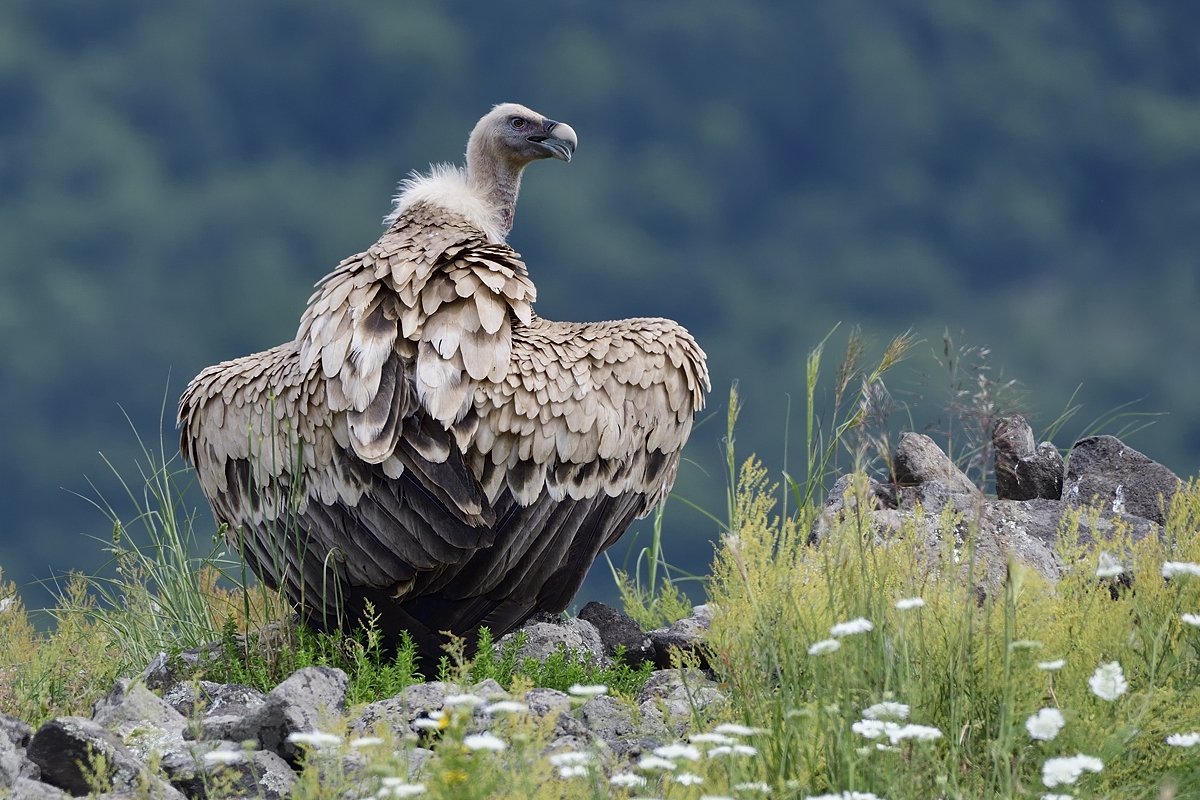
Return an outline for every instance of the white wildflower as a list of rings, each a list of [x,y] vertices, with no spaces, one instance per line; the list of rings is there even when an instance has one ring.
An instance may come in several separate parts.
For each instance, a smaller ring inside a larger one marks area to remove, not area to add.
[[[560,767],[558,773],[560,778],[567,779],[578,777],[585,777],[588,773],[588,769],[586,765],[580,764],[573,764]]]
[[[839,649],[842,643],[837,639],[826,639],[813,643],[808,649],[808,654],[814,656],[827,654],[835,651]]]
[[[864,633],[872,631],[875,627],[870,620],[860,617],[849,621],[838,623],[832,626],[829,633],[834,637],[842,637]]]
[[[647,781],[645,778],[632,773],[618,773],[611,776],[609,780],[610,784],[621,787],[630,788],[638,788],[646,785]]]
[[[1180,616],[1183,622],[1188,625],[1196,627],[1200,627],[1200,614],[1194,613],[1185,613]]]
[[[762,733],[764,729],[751,727],[735,723],[721,723],[714,728],[714,732],[720,734],[725,734],[733,736],[750,736]]]
[[[745,782],[734,785],[733,789],[740,792],[753,791],[767,794],[771,793],[771,787],[764,782]]]
[[[1065,665],[1065,660],[1063,659],[1037,662],[1036,666],[1039,670],[1050,671],[1056,671],[1062,669]]]
[[[582,697],[593,697],[603,695],[608,692],[608,686],[601,684],[587,685],[578,683],[568,687],[568,693],[575,696]]]
[[[1096,572],[1096,577],[1101,578],[1111,578],[1119,576],[1125,571],[1123,566],[1119,560],[1107,551],[1101,551],[1098,556],[1098,564]]]
[[[703,733],[693,734],[689,736],[689,741],[694,744],[703,744],[726,745],[732,744],[737,740],[732,737],[719,733],[714,732],[710,733]]]
[[[1064,717],[1057,708],[1043,708],[1026,719],[1025,726],[1031,738],[1042,741],[1049,741],[1054,739],[1065,724]]]
[[[703,783],[703,778],[693,773],[685,772],[672,777],[674,781],[686,786],[693,786]]]
[[[881,800],[878,796],[873,793],[868,792],[848,791],[844,791],[840,793],[832,793],[814,796],[807,796],[804,800]]]
[[[875,739],[887,735],[890,730],[898,729],[899,727],[895,722],[873,719],[863,719],[852,724],[852,731],[868,739]]]
[[[203,760],[206,764],[215,765],[227,765],[243,761],[245,757],[243,752],[236,750],[214,750],[203,754]]]
[[[549,763],[553,766],[570,766],[586,764],[592,760],[591,753],[572,751],[564,751],[552,754],[548,758]]]
[[[1099,666],[1089,680],[1089,685],[1093,694],[1106,701],[1114,701],[1127,691],[1128,687],[1119,662],[1113,661]]]
[[[4,613],[15,604],[16,598],[11,596],[0,599],[0,613]]]
[[[490,733],[485,733],[469,735],[463,738],[463,742],[464,746],[473,751],[482,750],[497,752],[503,751],[507,748],[508,744],[498,737]]]
[[[926,605],[924,599],[920,597],[910,597],[897,600],[894,605],[897,610],[903,611],[922,608]]]
[[[726,796],[718,795],[701,795],[699,800],[734,800],[734,798]]]
[[[862,715],[864,719],[873,720],[885,719],[904,720],[908,718],[911,709],[908,705],[896,702],[885,701],[869,706],[862,711]]]
[[[654,755],[662,758],[674,760],[684,758],[691,761],[696,761],[700,759],[701,754],[698,748],[687,744],[678,743],[659,747],[653,750]]]
[[[484,711],[489,714],[506,713],[528,713],[529,709],[527,705],[518,701],[508,700],[502,700],[490,704],[484,707]]]
[[[1101,772],[1104,764],[1097,758],[1081,754],[1075,756],[1050,758],[1043,764],[1042,777],[1043,784],[1049,788],[1060,785],[1073,785],[1085,770],[1095,773]]]
[[[439,730],[445,727],[444,716],[438,712],[436,715],[432,714],[427,717],[421,717],[412,721],[411,726],[419,730]]]
[[[353,739],[348,743],[351,748],[357,749],[381,745],[385,742],[382,738],[370,736],[368,737],[360,737]]]
[[[486,700],[474,694],[467,693],[463,694],[452,694],[446,695],[443,701],[444,706],[449,707],[460,707],[473,708],[477,706],[485,704]]]
[[[734,744],[732,745],[722,745],[711,748],[707,751],[708,757],[712,758],[729,755],[739,755],[750,756],[757,755],[758,750],[752,746],[741,744]]]
[[[932,741],[942,738],[943,734],[938,728],[915,724],[907,724],[903,726],[897,726],[893,724],[893,728],[886,730],[887,735],[892,744],[909,739],[915,739],[919,741]]]
[[[1171,746],[1178,747],[1193,747],[1200,744],[1200,732],[1192,732],[1188,733],[1178,733],[1169,735],[1166,739],[1166,743]]]
[[[1069,794],[1044,793],[1040,797],[1041,800],[1074,800],[1074,796]]]
[[[382,787],[376,797],[410,797],[426,793],[427,789],[423,783],[409,783],[403,778],[389,776],[381,778]]]
[[[654,755],[642,757],[637,763],[637,768],[648,770],[654,770],[658,769],[665,770],[676,770],[676,765],[673,761]]]
[[[1011,642],[1008,647],[1010,651],[1027,650],[1040,649],[1043,645],[1040,641],[1028,639],[1019,639]]]
[[[1200,564],[1189,562],[1168,561],[1163,563],[1162,568],[1162,574],[1164,578],[1172,578],[1178,576],[1195,576],[1200,577]]]
[[[326,733],[319,731],[312,731],[308,732],[294,732],[287,737],[287,741],[294,744],[299,744],[308,745],[318,749],[336,746],[342,742],[342,738],[334,734]]]

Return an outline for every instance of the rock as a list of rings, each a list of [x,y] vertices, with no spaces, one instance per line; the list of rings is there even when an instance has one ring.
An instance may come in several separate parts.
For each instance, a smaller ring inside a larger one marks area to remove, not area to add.
[[[711,625],[712,611],[708,605],[694,606],[691,616],[677,621],[667,628],[657,629],[648,634],[655,648],[655,664],[658,669],[668,669],[672,667],[671,651],[678,650],[683,654],[695,657],[698,667],[707,668],[708,664],[707,653],[703,643],[703,638],[707,633]]]
[[[12,786],[19,779],[26,776],[23,773],[28,769],[22,767],[27,761],[24,754],[24,750],[19,748],[5,736],[0,736],[0,789]]]
[[[71,795],[51,785],[28,778],[18,778],[12,786],[9,797],[13,800],[67,800]]]
[[[615,659],[618,647],[624,647],[624,662],[634,669],[654,657],[655,648],[649,637],[633,619],[616,609],[605,604],[593,601],[584,606],[578,615],[579,619],[589,622],[596,628],[603,646],[604,656]]]
[[[26,748],[33,732],[31,726],[17,718],[8,716],[0,713],[0,734],[9,740],[17,748]]]
[[[682,737],[688,729],[693,727],[699,716],[703,721],[698,729],[703,729],[705,723],[714,718],[728,702],[728,698],[718,689],[717,684],[700,671],[692,669],[686,670],[671,669],[655,672],[638,695],[638,707],[644,721],[657,723],[664,731],[669,731],[672,737]]]
[[[1059,500],[1062,496],[1064,472],[1064,460],[1052,442],[1043,442],[1035,446],[1032,430],[1023,417],[1015,415],[998,419],[993,429],[992,442],[995,454],[995,477],[997,498],[1015,500],[1046,499]]]
[[[318,731],[336,718],[340,719],[346,712],[347,675],[339,669],[327,667],[307,667],[298,670],[273,689],[266,697],[264,703],[250,712],[232,727],[230,739],[236,740],[255,739],[265,749],[276,753],[292,764],[297,764],[305,748],[288,741],[288,737],[294,733]]]
[[[489,678],[482,681],[471,686],[469,692],[490,702],[506,699],[510,699],[511,695],[494,679]]]
[[[162,768],[174,786],[191,798],[257,797],[266,800],[280,800],[289,796],[296,781],[295,774],[287,762],[274,752],[259,750],[246,751],[237,742],[207,742],[186,753],[176,753],[162,761]],[[205,758],[208,753],[222,754],[223,758]]]
[[[1164,524],[1171,499],[1181,486],[1181,481],[1173,472],[1112,436],[1096,436],[1081,440],[1074,445],[1069,456],[1064,499],[1074,504],[1091,505],[1097,501],[1114,512],[1123,512]]]
[[[560,691],[548,688],[535,688],[527,691],[524,699],[532,714],[536,717],[541,718],[551,716],[555,718],[561,713],[569,710],[572,706],[572,701],[570,696]]]
[[[150,787],[152,796],[166,798],[184,797],[179,792],[156,776],[113,734],[94,721],[78,717],[59,717],[44,723],[31,738],[27,752],[28,757],[40,768],[43,781],[76,795],[87,794],[96,788],[130,792],[140,786]],[[88,772],[96,755],[103,758],[109,773],[107,786],[93,787],[89,781]]]
[[[164,694],[164,701],[190,718],[184,733],[185,739],[216,740],[236,738],[243,719],[266,703],[266,695],[256,689],[238,684],[222,684],[205,681],[176,684]]]
[[[350,730],[357,735],[367,734],[381,724],[390,729],[399,737],[421,732],[412,724],[418,719],[427,717],[443,708],[446,695],[457,692],[456,688],[439,681],[410,685],[394,697],[368,704],[350,724]]]
[[[978,496],[980,492],[973,482],[959,469],[930,437],[919,433],[907,432],[902,434],[894,456],[893,479],[900,486],[920,486],[941,485],[949,495],[961,495]]]
[[[524,643],[517,652],[518,661],[529,657],[541,662],[561,648],[580,655],[596,664],[604,665],[608,663],[599,633],[593,623],[577,618],[551,622],[537,621],[529,623],[501,638],[496,646],[501,649],[520,634],[524,634]]]
[[[641,749],[651,742],[656,743],[662,740],[649,738],[635,723],[633,709],[614,696],[603,695],[590,699],[580,706],[560,716],[555,731],[559,737],[571,736],[581,740],[599,739],[618,756],[623,756],[636,748]],[[665,730],[657,731],[665,736]]]

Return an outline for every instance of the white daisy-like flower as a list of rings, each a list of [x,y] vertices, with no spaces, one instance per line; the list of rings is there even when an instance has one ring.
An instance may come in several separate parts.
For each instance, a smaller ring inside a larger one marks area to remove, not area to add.
[[[1036,666],[1039,670],[1050,671],[1056,671],[1062,669],[1065,665],[1065,659],[1056,659],[1058,660],[1043,661],[1037,662]]]
[[[688,735],[689,741],[694,744],[703,744],[726,745],[732,744],[737,740],[730,736],[720,733],[712,732],[710,733],[700,733]]]
[[[444,706],[449,707],[462,707],[473,708],[486,703],[485,699],[473,694],[467,693],[461,694],[452,694],[446,695],[443,701]]]
[[[1097,758],[1081,754],[1075,756],[1050,758],[1043,764],[1042,781],[1046,787],[1051,788],[1060,785],[1070,785],[1075,783],[1084,771],[1098,773],[1103,769],[1103,763]]]
[[[844,791],[840,793],[832,793],[814,796],[807,796],[804,800],[881,800],[874,793],[853,791]]]
[[[15,597],[10,596],[0,599],[0,613],[4,613],[15,604],[16,600]]]
[[[1098,697],[1107,701],[1114,701],[1129,689],[1119,662],[1114,661],[1100,665],[1092,675],[1088,682],[1092,692]]]
[[[593,697],[603,695],[608,692],[608,686],[601,684],[594,684],[588,685],[575,683],[568,688],[568,693],[575,696],[582,697]]]
[[[1045,793],[1040,796],[1040,800],[1074,800],[1074,795],[1067,794]]]
[[[896,722],[874,719],[863,719],[852,724],[852,731],[868,739],[876,739],[888,734],[890,730],[898,729],[899,727]]]
[[[682,758],[692,761],[696,761],[700,759],[701,755],[699,749],[689,744],[677,743],[658,747],[653,750],[654,755],[662,758],[674,760]]]
[[[737,755],[750,756],[757,755],[758,749],[751,746],[742,744],[734,744],[732,745],[721,745],[711,748],[707,752],[707,757],[712,758],[723,756]]]
[[[884,701],[870,706],[862,710],[862,715],[864,719],[873,720],[885,719],[904,720],[908,718],[911,709],[908,705],[896,702]]]
[[[654,755],[644,756],[637,762],[638,769],[653,770],[670,770],[672,771],[676,769],[676,764],[672,761],[668,759]]]
[[[484,707],[484,711],[489,714],[506,713],[528,713],[529,709],[527,705],[518,701],[508,700],[502,700],[490,704]]]
[[[382,745],[384,742],[383,738],[370,736],[368,737],[360,737],[350,740],[349,746],[354,749],[358,749]]]
[[[1011,642],[1008,647],[1010,651],[1029,650],[1039,649],[1044,646],[1040,641],[1028,639],[1019,639]]]
[[[714,728],[714,732],[718,734],[726,734],[732,736],[751,736],[763,733],[765,729],[728,722],[719,724]]]
[[[693,786],[703,783],[703,778],[693,773],[685,772],[674,776],[672,779],[676,782],[686,786]]]
[[[417,718],[411,722],[411,726],[419,730],[441,730],[444,726],[443,717],[440,715],[436,716],[430,715],[431,716]]]
[[[547,759],[552,766],[569,766],[580,765],[590,763],[592,757],[590,753],[574,751],[565,751],[552,754]]]
[[[580,764],[572,764],[559,767],[558,773],[560,778],[565,779],[569,779],[577,777],[585,777],[588,773],[588,769],[586,765]]]
[[[873,624],[870,620],[860,617],[852,620],[835,624],[830,629],[830,635],[837,638],[869,632],[875,628]]]
[[[245,756],[243,752],[238,750],[214,750],[203,754],[203,760],[206,764],[213,765],[226,765],[238,763],[244,760]]]
[[[834,652],[841,647],[841,642],[837,639],[825,639],[813,643],[807,650],[808,654],[812,656],[822,655]]]
[[[1025,726],[1031,738],[1042,741],[1049,741],[1054,739],[1065,724],[1065,719],[1059,710],[1055,708],[1043,708],[1026,719]]]
[[[627,788],[639,788],[645,786],[647,781],[644,777],[631,773],[618,773],[610,776],[609,783],[616,786]]]
[[[411,797],[426,793],[427,789],[423,783],[410,783],[402,778],[389,776],[381,779],[382,787],[376,797]]]
[[[1107,551],[1101,551],[1098,556],[1098,563],[1096,573],[1096,577],[1101,578],[1111,578],[1119,576],[1126,570],[1118,559]]]
[[[744,792],[759,792],[764,794],[768,794],[772,792],[770,785],[763,782],[743,782],[733,786],[735,791]]]
[[[894,606],[897,610],[904,611],[922,608],[926,605],[924,599],[920,597],[901,598],[895,602]]]
[[[888,737],[892,744],[911,739],[923,742],[933,741],[943,737],[943,733],[937,727],[915,724],[908,724],[901,726],[896,726],[886,731]]]
[[[1200,614],[1186,612],[1181,614],[1181,619],[1185,624],[1196,627],[1200,627]]]
[[[468,735],[463,740],[463,745],[473,751],[486,751],[499,752],[505,750],[508,746],[506,742],[493,734],[486,732],[484,733]]]
[[[1164,578],[1172,578],[1178,576],[1191,576],[1200,577],[1200,564],[1190,562],[1168,561],[1163,563],[1162,568],[1162,574]]]
[[[1172,734],[1166,737],[1166,743],[1171,746],[1178,747],[1193,747],[1200,744],[1200,732],[1191,732],[1187,733],[1180,733]]]
[[[342,742],[342,738],[336,735],[319,731],[311,731],[307,732],[295,732],[288,735],[287,739],[288,743],[308,745],[318,749],[336,746]]]

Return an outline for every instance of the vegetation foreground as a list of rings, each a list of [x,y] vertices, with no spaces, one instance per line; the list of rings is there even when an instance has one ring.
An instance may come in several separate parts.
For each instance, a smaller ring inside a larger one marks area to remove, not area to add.
[[[1057,551],[1070,570],[1056,586],[1013,561],[1001,593],[983,600],[976,590],[971,542],[932,563],[915,522],[886,539],[867,528],[865,481],[819,543],[808,536],[822,509],[789,480],[782,493],[755,458],[736,468],[730,443],[731,496],[707,591],[715,612],[708,638],[709,661],[728,703],[714,715],[698,710],[683,739],[623,764],[598,749],[546,752],[554,733],[519,701],[530,686],[570,689],[580,704],[597,692],[632,699],[650,672],[582,664],[568,656],[520,664],[510,647],[469,660],[451,654],[422,675],[410,648],[385,658],[369,624],[346,639],[298,632],[270,651],[241,653],[235,634],[288,617],[278,598],[248,585],[222,551],[192,558],[192,516],[179,508],[172,474],[152,469],[135,495],[154,546],[138,547],[118,522],[112,539],[118,577],[107,581],[78,578],[63,591],[53,633],[38,632],[10,585],[0,586],[0,711],[35,725],[57,715],[82,714],[122,676],[137,675],[158,651],[173,653],[218,640],[227,644],[194,677],[246,683],[268,690],[300,666],[329,663],[349,673],[351,703],[373,702],[429,677],[467,685],[490,677],[514,697],[496,707],[490,731],[473,726],[471,708],[490,699],[459,695],[419,734],[350,737],[338,721],[301,739],[308,752],[293,797],[574,798],[907,798],[1200,798],[1200,484],[1185,485],[1171,504],[1163,535],[1136,541],[1118,528],[1110,541],[1080,542],[1077,516],[1062,529]],[[680,604],[672,584],[650,578],[648,594],[625,583],[627,611],[644,623]],[[409,754],[419,746],[435,751],[418,776],[409,775]],[[218,776],[207,788],[208,797],[228,796]],[[956,521],[947,513],[935,523],[948,532]]]

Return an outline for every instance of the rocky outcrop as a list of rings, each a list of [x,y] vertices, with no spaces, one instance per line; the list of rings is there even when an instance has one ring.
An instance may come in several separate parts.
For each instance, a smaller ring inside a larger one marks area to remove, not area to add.
[[[993,596],[1001,589],[1011,558],[1056,583],[1065,569],[1055,545],[1066,524],[1076,525],[1081,544],[1110,539],[1120,529],[1134,541],[1159,533],[1166,509],[1182,482],[1169,470],[1111,436],[1092,437],[1075,443],[1064,475],[1063,459],[1049,441],[1036,445],[1026,420],[1016,416],[999,419],[993,431],[996,472],[996,497],[987,496],[966,477],[928,436],[906,432],[899,441],[889,482],[883,483],[864,475],[842,475],[827,498],[822,516],[813,529],[812,538],[824,536],[834,522],[853,514],[878,535],[892,537],[906,525],[914,525],[924,539],[929,564],[958,564],[973,577],[979,597]],[[948,513],[952,524],[944,525],[943,514]]]

